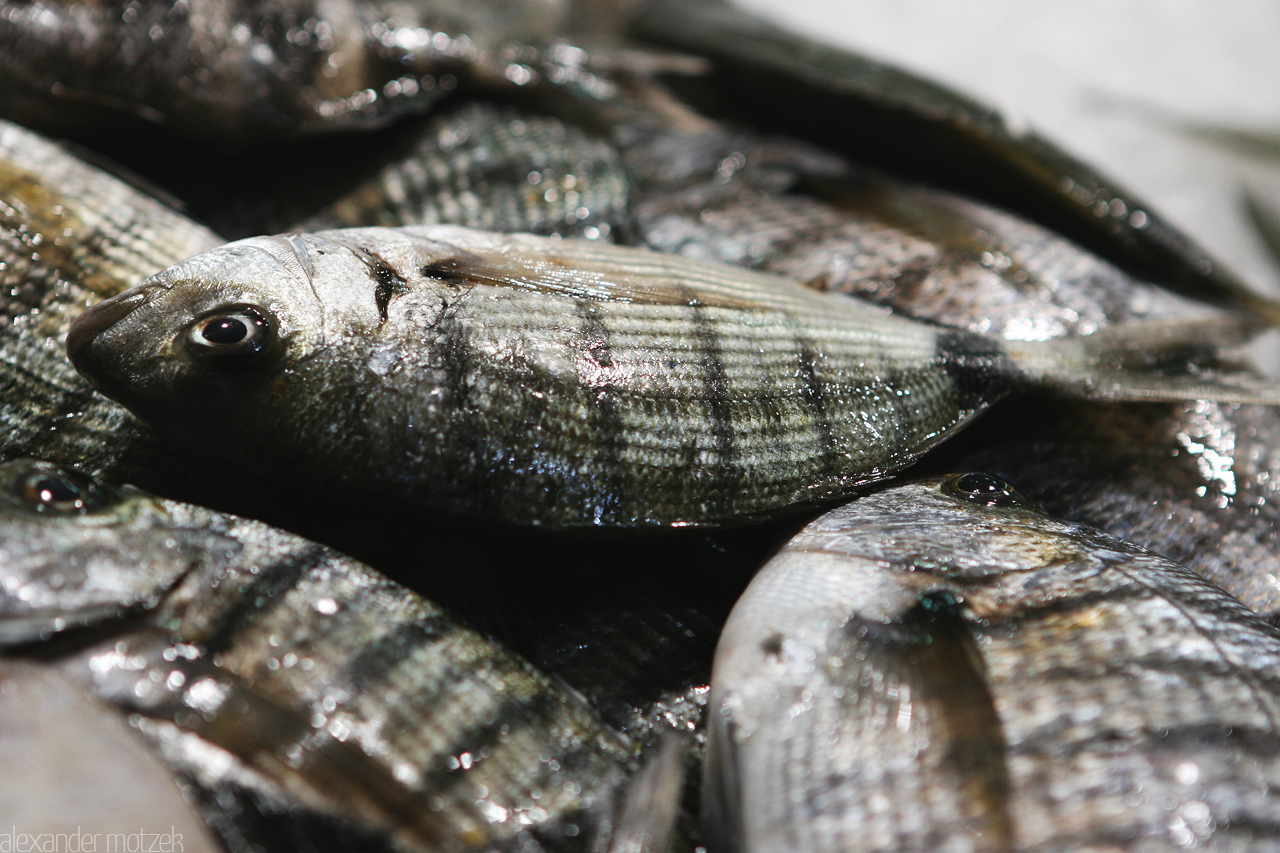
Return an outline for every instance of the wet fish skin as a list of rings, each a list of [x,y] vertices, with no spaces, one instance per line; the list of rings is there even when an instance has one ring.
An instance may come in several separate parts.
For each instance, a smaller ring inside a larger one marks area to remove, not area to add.
[[[1264,617],[1275,620],[1280,613],[1277,483],[1280,469],[1275,447],[1280,446],[1280,415],[1271,407],[1240,406],[1200,401],[1165,406],[1060,404],[1020,415],[1018,435],[1002,437],[963,457],[962,465],[979,468],[1027,485],[1026,494],[1055,515],[1095,527],[1166,556],[1221,586]]]
[[[67,555],[77,555],[96,580],[131,575],[137,582],[129,594],[140,600],[158,585],[126,564],[145,558],[169,581],[163,599],[101,642],[70,653],[58,665],[95,695],[151,722],[142,727],[175,766],[251,787],[256,776],[269,783],[265,795],[383,832],[404,849],[526,849],[521,843],[569,850],[590,839],[592,828],[616,805],[615,794],[633,767],[628,740],[600,723],[585,702],[509,652],[461,625],[431,603],[329,549],[261,524],[188,505],[120,491],[104,504],[50,506],[47,501],[7,502],[0,510],[0,553],[11,553],[35,525],[46,524],[44,567],[27,566],[25,585],[58,595]],[[0,481],[12,496],[33,470],[70,488],[84,484],[74,473],[23,460],[0,466]],[[98,532],[121,526],[116,543]],[[150,550],[137,544],[145,528]]]
[[[601,139],[555,117],[509,105],[483,101],[469,101],[377,134],[293,143],[285,152],[293,167],[283,170],[278,157],[265,157],[261,151],[229,159],[210,175],[192,176],[197,184],[184,192],[220,233],[236,238],[290,231],[312,231],[344,227],[452,224],[494,230],[609,239],[614,232],[629,229],[629,181],[615,150]],[[227,201],[227,181],[240,179],[256,188]],[[334,161],[345,163],[340,175],[331,167]]]
[[[460,84],[475,83],[513,89],[555,79],[555,85],[592,92],[608,83],[590,71],[584,50],[551,42],[572,27],[574,4],[560,0],[518,0],[483,3],[439,2],[424,4],[394,0],[293,0],[263,4],[191,0],[185,3],[149,2],[133,4],[78,2],[10,2],[0,25],[0,98],[8,118],[45,129],[75,129],[87,122],[130,116],[196,137],[240,141],[284,135],[376,127],[403,116],[422,113]]]
[[[1067,334],[1088,334],[1110,323],[1195,314],[1206,307],[1136,278],[1031,221],[945,191],[892,178],[792,138],[719,128],[699,132],[626,130],[618,134],[628,141],[620,145],[636,185],[634,206],[639,239],[651,249],[775,272],[822,290],[849,293],[887,305],[899,313],[953,327],[1019,339],[1042,339]]]
[[[104,170],[87,163],[52,141],[8,122],[0,121],[0,454],[5,458],[28,456],[59,460],[94,472],[158,472],[178,467],[156,436],[120,406],[99,395],[74,371],[62,348],[70,321],[87,307],[188,256],[224,243],[220,237]]]
[[[998,478],[970,473],[886,488],[824,515],[784,547],[753,581],[726,624],[713,670],[707,789],[714,798],[708,820],[730,850],[1091,849],[1255,849],[1275,842],[1277,761],[1274,745],[1280,721],[1280,634],[1233,598],[1181,566],[1095,530],[1049,517]]]
[[[873,59],[808,39],[722,0],[649,0],[629,19],[630,34],[642,40],[710,60],[712,72],[679,89],[697,109],[767,131],[785,128],[789,135],[826,147],[842,156],[991,203],[1024,216],[1066,236],[1140,278],[1160,282],[1197,300],[1258,312],[1274,321],[1280,314],[1275,303],[1262,297],[1121,185],[996,110],[942,85]]]

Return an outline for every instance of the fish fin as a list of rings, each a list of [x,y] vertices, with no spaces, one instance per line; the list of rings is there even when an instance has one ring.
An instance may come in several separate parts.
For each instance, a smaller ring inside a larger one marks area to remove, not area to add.
[[[1202,367],[1224,350],[1244,345],[1265,328],[1256,320],[1231,314],[1117,324],[1087,335],[1031,342],[1005,341],[1002,350],[1013,361],[1022,382],[1075,397],[1122,401],[1176,401],[1206,399],[1224,403],[1280,405],[1280,382],[1245,371],[1218,371]]]
[[[858,849],[877,831],[892,832],[907,847],[929,849],[941,839],[963,832],[979,850],[1009,850],[1013,844],[1005,739],[974,634],[955,597],[945,592],[925,595],[888,624],[854,615],[827,635],[824,648],[789,648],[790,638],[779,636],[765,642],[767,655],[787,672],[802,672],[799,677],[770,682],[768,690],[725,697],[710,710],[703,828],[728,851],[751,849],[755,838],[749,814],[768,807],[760,796],[786,803],[777,814],[769,813],[771,840],[760,849]],[[883,790],[898,790],[902,796],[885,798]]]
[[[685,774],[685,759],[689,749],[689,740],[674,729],[662,734],[646,760],[627,785],[616,813],[616,820],[608,834],[607,845],[597,845],[597,849],[611,853],[662,853],[671,849],[682,797]]]

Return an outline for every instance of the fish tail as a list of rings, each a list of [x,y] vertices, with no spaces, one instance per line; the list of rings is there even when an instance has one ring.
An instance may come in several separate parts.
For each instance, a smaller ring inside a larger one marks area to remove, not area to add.
[[[1006,341],[1003,348],[1023,383],[1071,396],[1114,401],[1178,401],[1203,399],[1226,403],[1280,405],[1280,382],[1248,371],[1219,369],[1216,361],[1223,351],[1244,345],[1267,327],[1257,320],[1234,315],[1146,321],[1113,325],[1088,335],[1058,338],[1046,341]]]

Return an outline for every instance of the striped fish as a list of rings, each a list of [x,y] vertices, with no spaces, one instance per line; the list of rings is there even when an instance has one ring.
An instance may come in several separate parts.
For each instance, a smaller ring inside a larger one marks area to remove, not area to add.
[[[830,512],[807,527],[760,571],[734,609],[722,634],[713,670],[705,799],[708,831],[725,851],[1094,850],[1272,850],[1280,841],[1280,633],[1223,591],[1172,562],[1095,530],[1048,517],[1005,482],[984,474],[962,474],[886,489]]]
[[[417,595],[330,549],[255,522],[115,488],[47,463],[20,461],[0,466],[0,567],[5,641],[33,643],[78,627],[90,641],[72,645],[59,666],[98,697],[125,711],[166,760],[198,789],[211,823],[228,841],[221,804],[229,797],[277,803],[385,838],[396,849],[465,850],[560,850],[608,842],[627,797],[620,788],[635,767],[630,741],[601,723],[583,699]],[[670,812],[680,789],[667,778],[651,784]],[[122,604],[116,611],[102,605],[113,590]]]
[[[87,163],[53,141],[0,120],[0,457],[36,456],[60,461],[92,471],[155,477],[176,465],[154,434],[121,407],[99,395],[74,370],[61,348],[72,319],[100,299],[118,294],[140,280],[184,258],[221,244],[221,238],[131,185]]]
[[[235,456],[261,471],[340,491],[552,527],[701,525],[737,521],[839,496],[903,468],[1012,389],[1033,386],[1094,398],[1280,400],[1267,383],[1251,389],[1125,368],[1124,362],[1191,350],[1239,336],[1242,320],[1226,318],[1117,327],[1108,333],[1046,342],[1005,342],[894,317],[874,306],[817,292],[774,276],[635,249],[439,226],[396,229],[356,229],[243,240],[186,261],[81,316],[67,341],[72,361],[95,385],[165,433],[202,450]]]

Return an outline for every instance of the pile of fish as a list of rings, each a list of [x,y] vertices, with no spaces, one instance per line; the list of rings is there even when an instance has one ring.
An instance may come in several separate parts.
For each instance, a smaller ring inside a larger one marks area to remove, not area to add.
[[[1280,413],[1280,386],[1244,351],[1280,314],[1137,200],[1034,134],[1011,132],[997,114],[927,80],[793,36],[718,0],[580,3],[573,0],[49,3],[21,0],[0,6],[0,544],[0,755],[31,772],[0,777],[0,845],[167,844],[169,849],[470,851],[1249,850],[1280,848]]]

